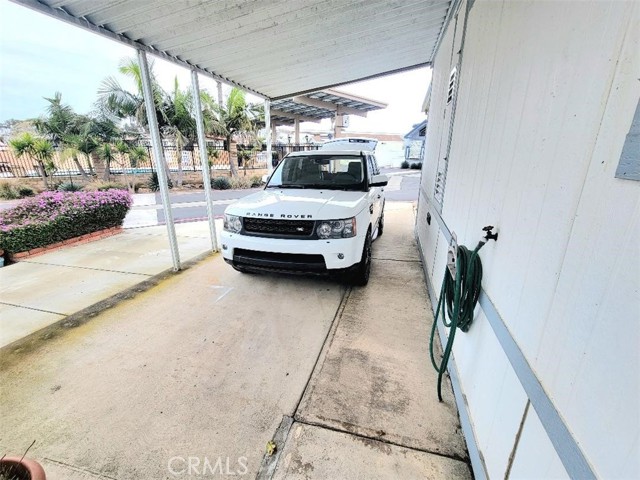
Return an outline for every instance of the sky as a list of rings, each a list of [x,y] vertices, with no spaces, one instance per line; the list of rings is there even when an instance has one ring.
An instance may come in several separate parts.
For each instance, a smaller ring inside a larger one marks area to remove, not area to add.
[[[70,104],[77,113],[88,113],[92,108],[100,84],[107,76],[116,76],[123,85],[133,87],[117,71],[120,61],[126,57],[136,57],[134,49],[4,0],[0,0],[0,120],[34,118],[43,114],[47,104],[43,97],[52,97],[56,91],[62,92],[63,102]],[[387,109],[369,113],[367,118],[350,116],[349,132],[374,132],[405,133],[426,117],[420,110],[431,78],[431,69],[423,68],[398,74],[342,86],[337,89],[387,103]],[[154,69],[162,88],[171,89],[176,75],[182,88],[190,87],[190,73],[186,69],[155,57]],[[200,87],[215,93],[215,80],[200,76]],[[257,97],[248,96],[249,100],[260,101]],[[321,125],[329,129],[329,124],[326,120]]]

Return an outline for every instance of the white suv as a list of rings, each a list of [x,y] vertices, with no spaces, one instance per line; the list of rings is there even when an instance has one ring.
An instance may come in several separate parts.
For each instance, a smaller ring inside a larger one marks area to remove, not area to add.
[[[224,217],[224,230],[222,234],[222,255],[237,271],[271,271],[292,273],[335,274],[347,276],[353,284],[366,285],[370,274],[372,241],[382,234],[384,226],[384,188],[389,178],[380,174],[373,153],[366,151],[325,151],[319,150],[288,154],[272,174],[263,190],[243,198],[227,207]]]

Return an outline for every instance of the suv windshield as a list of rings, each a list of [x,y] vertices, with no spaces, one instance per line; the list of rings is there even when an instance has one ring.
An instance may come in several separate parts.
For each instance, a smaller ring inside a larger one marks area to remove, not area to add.
[[[302,188],[325,189],[356,190],[363,190],[365,175],[363,160],[362,156],[336,155],[309,155],[307,156],[294,156],[285,158],[274,172],[266,188]]]

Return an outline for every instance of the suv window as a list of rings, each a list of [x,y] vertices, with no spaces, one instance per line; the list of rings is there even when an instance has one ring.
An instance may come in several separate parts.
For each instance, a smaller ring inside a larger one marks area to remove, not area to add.
[[[374,175],[378,175],[380,173],[376,162],[375,157],[371,156],[372,155],[367,155],[369,178]]]
[[[362,190],[364,186],[364,172],[363,157],[354,155],[311,155],[285,157],[272,175],[266,188],[294,188],[356,190]]]

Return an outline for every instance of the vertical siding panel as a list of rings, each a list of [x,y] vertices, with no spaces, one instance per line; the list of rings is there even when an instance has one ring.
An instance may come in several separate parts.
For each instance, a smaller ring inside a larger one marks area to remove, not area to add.
[[[474,247],[483,225],[494,224],[500,228],[500,240],[485,247],[481,254],[485,271],[483,286],[597,473],[605,477],[640,477],[638,439],[640,384],[639,277],[640,184],[612,177],[637,102],[639,86],[638,5],[631,2],[475,2],[470,13],[444,204],[443,217],[462,243]],[[520,389],[511,385],[499,354],[486,353],[498,347],[481,313],[469,333],[457,336],[454,354],[480,447],[492,476],[500,476],[506,466],[505,452],[519,425],[517,407],[523,407]],[[535,413],[531,409],[512,469],[512,477],[567,476]],[[418,222],[418,232],[427,257],[431,251],[433,280],[437,290],[445,267],[446,242],[441,235],[435,248],[434,222],[430,227]],[[432,105],[443,107],[449,53],[439,52],[434,65],[434,78],[440,74],[440,87],[432,86]],[[445,136],[445,127],[436,125],[443,110],[430,113],[428,137]],[[501,410],[495,405],[514,406],[497,428]],[[426,149],[426,163],[437,161],[437,153]],[[436,175],[422,176],[432,182]],[[617,437],[605,442],[608,433]],[[620,54],[626,37],[625,54]]]
[[[637,478],[640,474],[640,452],[638,442],[640,383],[640,356],[638,348],[640,344],[640,215],[640,183],[613,178],[617,163],[640,93],[637,77],[640,70],[638,27],[638,5],[634,13],[628,12],[620,30],[627,33],[621,55],[611,55],[609,62],[617,65],[615,76],[610,83],[606,106],[593,147],[588,175],[585,182],[551,309],[537,353],[535,364],[541,375],[548,380],[550,392],[599,472],[604,476],[619,478]],[[602,441],[607,438],[605,449]]]

